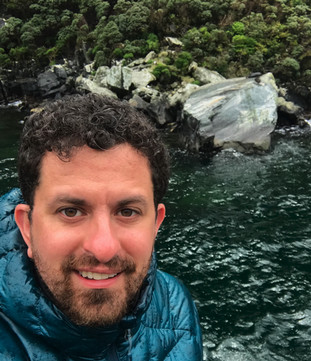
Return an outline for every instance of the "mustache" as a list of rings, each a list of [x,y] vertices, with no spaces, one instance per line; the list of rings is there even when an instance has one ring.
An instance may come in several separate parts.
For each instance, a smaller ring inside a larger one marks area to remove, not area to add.
[[[105,263],[101,262],[95,257],[91,255],[86,254],[79,257],[71,256],[65,261],[62,268],[65,273],[72,272],[70,271],[76,270],[82,267],[86,267],[91,266],[91,267],[104,266],[108,268],[117,269],[128,274],[132,273],[136,271],[136,265],[133,260],[129,258],[123,259],[118,256],[113,257],[112,259]]]

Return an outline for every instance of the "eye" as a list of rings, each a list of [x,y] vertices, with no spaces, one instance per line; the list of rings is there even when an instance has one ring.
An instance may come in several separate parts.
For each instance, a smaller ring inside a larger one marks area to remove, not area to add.
[[[60,211],[60,213],[67,217],[71,218],[75,217],[83,215],[82,214],[82,212],[75,208],[65,208]]]
[[[123,217],[131,217],[137,214],[138,212],[132,209],[126,208],[127,209],[123,209],[119,211],[119,214]]]

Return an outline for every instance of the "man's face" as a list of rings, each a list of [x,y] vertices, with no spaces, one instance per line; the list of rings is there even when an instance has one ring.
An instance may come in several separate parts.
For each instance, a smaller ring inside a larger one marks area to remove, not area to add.
[[[16,221],[28,246],[28,256],[33,259],[40,275],[55,299],[55,303],[77,324],[93,326],[108,325],[119,321],[128,311],[135,301],[149,266],[155,238],[160,225],[164,219],[165,209],[163,204],[159,204],[156,215],[153,198],[153,188],[148,160],[128,144],[123,144],[106,151],[97,151],[85,146],[77,150],[68,162],[60,160],[55,153],[49,152],[43,157],[39,184],[35,192],[34,204],[30,222],[28,217],[29,205],[18,205],[15,212]]]

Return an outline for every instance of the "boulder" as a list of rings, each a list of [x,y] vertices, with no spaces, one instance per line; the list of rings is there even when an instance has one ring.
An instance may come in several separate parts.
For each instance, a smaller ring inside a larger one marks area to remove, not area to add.
[[[149,88],[141,88],[133,91],[133,97],[128,101],[131,105],[147,114],[153,121],[161,125],[162,125],[173,120],[169,112],[170,108],[169,103],[167,98],[167,94],[158,92],[157,90]]]
[[[66,80],[67,78],[67,73],[65,69],[62,65],[55,65],[52,67],[52,71],[54,72],[58,79]]]
[[[285,126],[292,126],[300,124],[301,120],[303,120],[302,114],[303,112],[303,108],[302,108],[291,101],[287,101],[286,99],[282,97],[278,97],[277,101],[278,109],[278,118],[277,125],[282,127]]]
[[[277,121],[277,103],[278,93],[274,78],[270,72],[259,77],[251,78],[238,78],[225,80],[217,83],[203,86],[196,91],[192,93],[184,105],[183,112],[183,125],[185,140],[189,148],[194,150],[234,148],[239,151],[245,152],[262,151],[268,150],[270,146],[270,135],[275,128]]]
[[[46,97],[52,97],[50,96],[58,97],[65,94],[67,90],[67,84],[66,86],[67,77],[67,73],[66,68],[62,65],[55,65],[51,67],[51,68],[44,72],[39,74],[37,78],[37,82],[38,86],[41,96]]]
[[[109,89],[104,87],[100,86],[89,78],[85,78],[81,76],[79,76],[76,80],[76,89],[80,91],[87,91],[93,93],[112,97],[117,98],[117,95]]]
[[[168,96],[168,100],[171,107],[179,106],[181,104],[183,105],[192,93],[198,90],[199,86],[194,84],[189,83],[185,83],[187,84],[184,84],[175,91]]]
[[[129,91],[131,87],[132,83],[132,70],[130,68],[126,67],[122,67],[122,86],[124,90]]]
[[[123,67],[122,65],[115,65],[110,68],[107,73],[105,79],[106,80],[102,79],[102,83],[106,82],[108,87],[115,91],[120,91],[126,90],[124,91],[129,91],[130,88],[132,83],[131,73],[131,69],[127,67]]]
[[[139,69],[134,69],[132,70],[131,79],[132,77],[131,81],[135,88],[145,87],[153,81],[157,80],[156,79],[156,78],[146,67],[145,69],[137,70]]]
[[[120,65],[116,65],[118,66],[112,66],[109,70],[106,77],[107,84],[110,88],[119,90],[123,89],[123,85],[122,66]]]
[[[141,69],[137,68],[131,68],[126,66],[116,65],[111,68],[105,67],[100,67],[97,71],[94,79],[97,84],[101,86],[107,86],[113,90],[120,91],[130,91],[131,87],[136,88],[146,87],[148,84],[156,79],[154,75],[146,68]]]
[[[151,51],[144,57],[146,58],[141,58],[133,60],[130,64],[127,65],[130,67],[145,66],[147,64],[151,62],[156,58],[157,58],[157,54],[153,51]]]
[[[193,72],[193,76],[196,80],[200,81],[200,83],[205,84],[216,83],[225,80],[225,78],[217,72],[216,71],[212,71],[202,67],[197,67]]]
[[[172,37],[165,37],[165,39],[164,39],[167,44],[171,47],[182,47],[183,45],[183,44],[178,38]]]
[[[86,74],[91,74],[94,70],[94,65],[95,63],[93,62],[88,64],[87,63],[84,67],[84,70]]]
[[[37,81],[39,89],[43,96],[45,96],[56,90],[54,89],[56,89],[61,86],[61,84],[57,76],[52,70],[48,70],[38,75]]]
[[[111,69],[107,66],[100,66],[102,67],[98,67],[94,78],[94,82],[99,86],[106,87],[108,86],[107,81],[107,76],[110,70]]]

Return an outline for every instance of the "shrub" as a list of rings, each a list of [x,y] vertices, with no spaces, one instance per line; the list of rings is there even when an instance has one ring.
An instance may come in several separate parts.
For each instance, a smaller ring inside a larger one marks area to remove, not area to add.
[[[155,66],[152,73],[160,83],[165,84],[166,84],[170,83],[172,78],[172,74],[169,67],[163,64],[159,63],[159,64]]]
[[[236,53],[243,55],[253,54],[255,52],[257,43],[255,39],[244,35],[235,35],[232,39],[233,48]]]
[[[180,71],[185,72],[189,66],[192,61],[192,55],[188,52],[184,52],[186,51],[182,52],[181,52],[175,61],[175,65],[177,69],[182,70]]]
[[[0,48],[0,66],[3,67],[4,67],[10,64],[10,59],[9,57],[5,52],[3,48]]]
[[[148,36],[147,41],[148,49],[149,51],[153,51],[158,52],[160,48],[160,44],[157,35],[150,33]]]
[[[234,35],[243,35],[245,32],[245,25],[241,22],[237,21],[232,24],[232,31]]]
[[[101,50],[100,50],[98,51],[97,51],[94,59],[95,63],[95,68],[97,68],[101,66],[108,65],[109,62],[106,55],[105,56],[105,52]]]
[[[134,58],[134,54],[132,53],[126,53],[125,55],[124,53],[123,59],[126,60],[132,60]]]
[[[300,65],[298,61],[292,58],[288,57],[287,57],[275,66],[274,72],[278,75],[277,76],[283,79],[285,79],[298,75],[300,69]]]
[[[113,53],[113,57],[117,59],[119,59],[123,58],[123,52],[121,48],[117,47],[118,48],[114,49]]]

